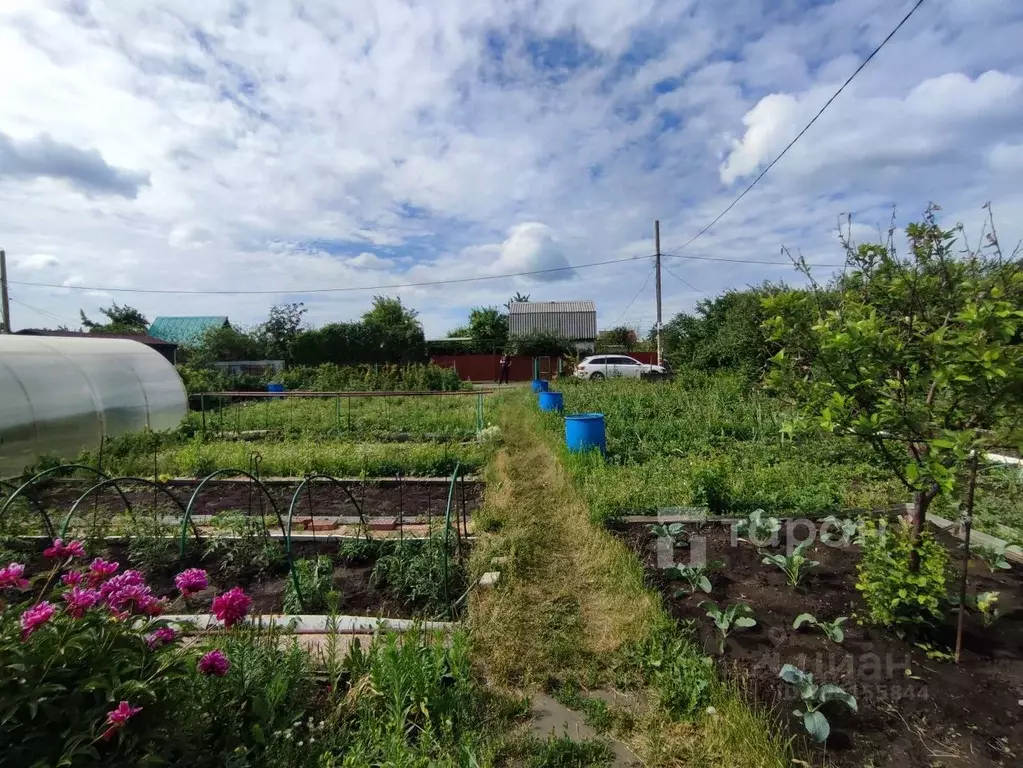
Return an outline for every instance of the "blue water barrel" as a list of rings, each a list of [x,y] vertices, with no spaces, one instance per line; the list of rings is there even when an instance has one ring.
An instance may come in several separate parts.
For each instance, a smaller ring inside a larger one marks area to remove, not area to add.
[[[543,411],[554,412],[559,412],[563,411],[563,393],[547,391],[538,393],[539,410]]]
[[[571,415],[567,416],[565,422],[565,434],[566,444],[570,452],[584,452],[598,447],[602,453],[606,453],[606,440],[604,415],[600,413],[588,413]]]
[[[283,384],[270,383],[272,384],[268,384],[267,389],[268,392],[284,392],[285,388]]]
[[[545,392],[548,391],[548,381],[539,379],[533,379],[532,382],[532,391],[535,393]]]

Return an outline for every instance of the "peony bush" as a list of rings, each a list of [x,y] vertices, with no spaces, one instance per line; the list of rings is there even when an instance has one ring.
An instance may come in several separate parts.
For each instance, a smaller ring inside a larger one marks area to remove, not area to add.
[[[42,553],[52,567],[31,581],[25,577],[25,564],[14,562],[0,568],[0,753],[3,764],[31,766],[96,764],[133,766],[186,760],[198,748],[189,718],[195,719],[190,700],[200,679],[204,690],[230,675],[231,661],[223,651],[198,644],[183,645],[178,630],[161,617],[172,603],[155,595],[139,570],[121,570],[117,562],[96,558],[87,564],[84,542],[55,540]],[[244,621],[252,600],[236,587],[213,599],[211,609],[228,629]],[[182,601],[209,586],[205,572],[190,568],[175,579]]]

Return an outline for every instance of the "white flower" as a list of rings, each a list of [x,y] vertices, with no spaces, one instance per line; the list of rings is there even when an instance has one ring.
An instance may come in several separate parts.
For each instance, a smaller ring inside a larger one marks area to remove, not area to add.
[[[710,715],[712,716],[717,714],[717,712],[716,708],[712,706],[708,706],[706,709],[706,714]]]
[[[302,747],[304,744],[304,742],[302,741],[298,741],[296,746],[298,747]]]

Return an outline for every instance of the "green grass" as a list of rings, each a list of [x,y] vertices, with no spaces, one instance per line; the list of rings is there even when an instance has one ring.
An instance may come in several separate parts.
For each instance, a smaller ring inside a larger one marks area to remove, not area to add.
[[[341,477],[376,476],[443,476],[451,474],[457,462],[467,474],[480,471],[488,459],[491,450],[480,444],[401,443],[356,443],[341,441],[290,440],[253,443],[242,441],[204,441],[197,438],[182,444],[163,447],[157,455],[157,474],[178,477],[200,477],[223,468],[248,469],[251,455],[255,451],[262,457],[260,472],[262,476],[299,477],[311,472]],[[114,475],[134,475],[153,477],[153,455],[132,453],[125,455],[108,454],[104,461],[104,470]]]
[[[711,511],[743,514],[757,508],[785,515],[822,515],[843,509],[879,507],[905,500],[906,492],[876,461],[869,448],[853,440],[824,435],[785,437],[783,427],[795,414],[784,404],[746,385],[737,376],[723,375],[680,379],[672,383],[617,380],[598,382],[564,382],[566,412],[603,412],[607,430],[608,457],[562,453],[562,458],[587,500],[597,521],[625,512],[644,513],[658,507],[703,506],[712,500]],[[551,434],[562,430],[561,419],[547,418],[545,423]]]
[[[292,437],[315,437],[352,440],[374,440],[405,437],[417,440],[459,440],[475,437],[476,431],[477,395],[469,395],[370,397],[268,400],[249,401],[218,408],[216,403],[206,403],[205,430],[211,434],[229,434],[246,431],[271,430]],[[203,432],[203,413],[192,411],[184,424],[188,431]],[[485,400],[485,414],[489,400]]]

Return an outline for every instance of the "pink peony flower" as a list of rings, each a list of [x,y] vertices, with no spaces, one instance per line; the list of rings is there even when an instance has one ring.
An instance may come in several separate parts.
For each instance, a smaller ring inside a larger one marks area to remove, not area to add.
[[[152,597],[151,599],[139,606],[141,611],[141,612],[148,616],[153,617],[160,616],[165,612],[167,604],[165,599]]]
[[[22,636],[22,640],[26,639],[40,627],[51,619],[55,612],[55,608],[49,601],[43,601],[27,609],[21,616]]]
[[[208,578],[207,574],[204,570],[196,568],[191,568],[183,571],[175,577],[175,583],[184,598],[208,588]]]
[[[79,586],[83,581],[84,577],[82,573],[77,571],[70,571],[70,572],[63,574],[60,581],[66,586]]]
[[[120,701],[118,707],[108,713],[106,723],[109,726],[102,735],[103,740],[108,740],[114,736],[118,730],[124,727],[129,720],[142,710],[142,707],[133,707],[126,701]]]
[[[0,588],[14,588],[22,590],[28,589],[30,585],[29,581],[23,578],[25,566],[19,563],[12,562],[0,569]]]
[[[66,612],[74,618],[81,618],[85,611],[97,605],[101,601],[101,596],[98,591],[91,589],[85,589],[75,586],[61,596],[67,603]]]
[[[229,628],[239,622],[247,615],[252,601],[239,587],[235,587],[213,599],[212,606],[212,613]]]
[[[86,553],[83,542],[75,540],[64,544],[62,538],[55,538],[49,548],[45,549],[43,554],[45,558],[85,557]]]
[[[147,635],[146,638],[146,643],[149,648],[154,650],[164,645],[174,642],[177,636],[176,631],[170,627],[162,627]]]
[[[112,576],[119,570],[119,563],[105,560],[101,558],[95,558],[89,566],[89,587],[95,588]]]
[[[203,655],[198,662],[198,669],[201,674],[222,677],[226,675],[230,667],[230,662],[224,653],[220,650],[212,650]]]

